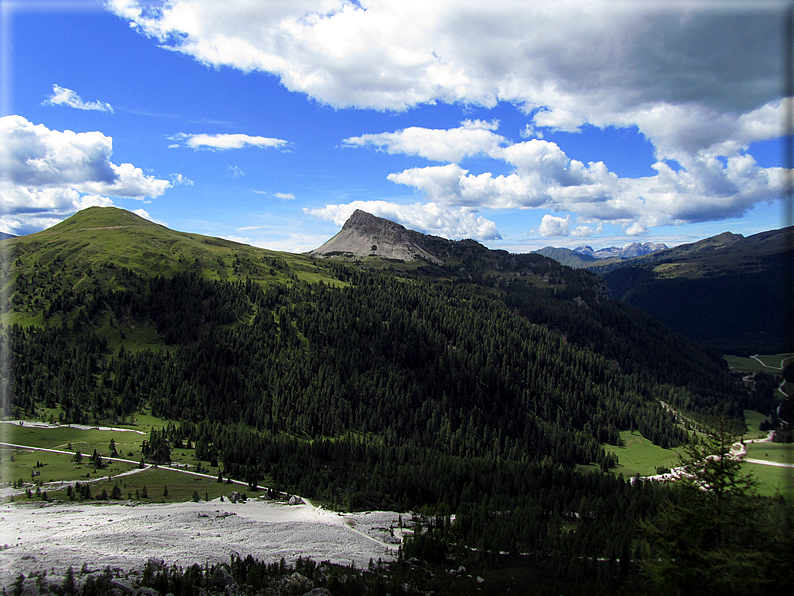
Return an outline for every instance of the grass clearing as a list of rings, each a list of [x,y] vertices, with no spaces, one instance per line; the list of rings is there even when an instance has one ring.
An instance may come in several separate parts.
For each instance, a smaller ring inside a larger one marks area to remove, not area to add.
[[[751,473],[759,482],[758,488],[760,495],[771,497],[778,495],[783,496],[788,503],[794,502],[794,469],[790,468],[777,467],[758,464],[745,463],[743,466],[744,471]]]
[[[198,493],[200,500],[212,499],[227,495],[233,491],[245,493],[250,497],[259,496],[263,491],[252,492],[245,486],[237,484],[218,483],[216,479],[207,478],[183,473],[167,467],[152,467],[135,474],[91,484],[91,493],[94,498],[101,493],[103,488],[109,496],[115,485],[119,486],[123,499],[136,499],[136,490],[140,498],[143,493],[145,487],[148,494],[148,499],[139,498],[143,502],[182,502],[191,500],[194,492]]]
[[[617,474],[622,473],[625,478],[632,477],[639,473],[642,476],[653,475],[657,473],[657,467],[672,468],[679,464],[679,449],[664,449],[654,444],[636,431],[621,431],[620,435],[623,445],[621,446],[603,445],[618,457],[618,465],[611,469],[612,473]]]
[[[168,422],[145,414],[136,414],[136,430],[143,430],[145,434],[114,430],[84,429],[64,426],[58,427],[32,426],[30,422],[20,427],[9,423],[0,424],[3,442],[39,448],[10,447],[0,446],[0,479],[9,486],[21,479],[33,491],[40,482],[40,490],[47,491],[49,499],[67,500],[65,488],[46,487],[48,482],[65,482],[69,484],[90,481],[91,493],[95,499],[104,489],[109,496],[118,483],[123,499],[136,499],[136,490],[141,497],[145,486],[149,499],[139,498],[140,502],[179,502],[193,499],[195,491],[201,499],[224,497],[232,491],[247,493],[249,497],[262,496],[262,490],[252,491],[242,484],[216,481],[221,467],[210,467],[209,462],[196,460],[195,449],[175,448],[171,450],[171,462],[193,472],[200,465],[206,477],[188,473],[167,466],[151,467],[138,471],[138,463],[142,458],[141,443],[149,438],[151,427],[165,427]],[[115,443],[119,458],[134,460],[130,463],[106,460],[104,468],[96,469],[88,463],[95,448],[105,459],[109,455],[111,438]],[[272,478],[266,477],[260,480],[260,486],[272,486]],[[82,462],[76,464],[73,460],[75,450],[83,455]],[[15,496],[16,500],[27,500],[24,494]],[[43,451],[38,449],[51,449],[64,452]],[[33,494],[32,500],[41,498]],[[10,501],[8,495],[3,501]],[[118,475],[133,472],[124,476]]]
[[[755,410],[744,410],[744,415],[745,421],[748,427],[742,438],[746,440],[751,439],[763,438],[767,436],[767,431],[761,431],[759,427],[761,423],[768,419],[768,417]]]
[[[130,450],[135,454],[140,455],[140,447],[143,440],[148,440],[149,433],[128,432],[113,430],[83,429],[67,426],[48,428],[27,425],[19,426],[8,423],[1,423],[0,427],[3,442],[42,448],[69,450],[67,445],[72,444],[72,451],[79,449],[81,453],[91,455],[94,448],[104,455],[109,455],[109,445],[112,438],[115,442],[117,450],[120,456],[126,456]],[[166,424],[161,420],[159,426]]]
[[[723,355],[723,359],[727,362],[730,367],[738,371],[749,372],[765,372],[771,374],[777,374],[781,373],[784,366],[789,362],[794,361],[794,354],[790,353],[783,353],[771,355],[758,355],[755,357],[742,357],[731,355]]]
[[[132,420],[126,424],[117,424],[119,428],[143,432],[146,436],[144,437],[147,441],[150,433],[153,428],[164,428],[171,422],[175,424],[177,422],[162,419],[151,415],[147,413],[137,412],[131,416]]]
[[[0,472],[4,481],[13,482],[22,479],[26,484],[39,480],[43,483],[67,481],[77,481],[95,478],[110,474],[114,475],[134,469],[135,465],[122,462],[111,462],[105,467],[97,470],[88,464],[90,453],[83,457],[82,463],[73,463],[71,455],[35,450],[3,447],[0,451],[2,459],[0,463]]]
[[[794,464],[794,443],[755,443],[746,445],[747,453],[746,457],[780,463]],[[789,469],[789,473],[794,477],[794,469]]]
[[[203,500],[205,494],[214,499],[233,490],[246,491],[245,485],[218,483],[217,478],[221,468],[195,459],[195,449],[173,448],[170,454],[173,462],[194,471],[199,464],[207,478],[181,472],[174,468],[164,467],[150,468],[116,479],[117,475],[136,470],[142,457],[141,443],[149,438],[149,430],[153,427],[164,427],[168,422],[147,415],[137,414],[138,429],[146,429],[145,434],[113,430],[83,429],[72,427],[42,427],[27,425],[19,426],[8,423],[0,424],[3,442],[39,448],[35,449],[20,447],[0,447],[0,479],[9,485],[21,479],[28,487],[35,489],[33,483],[43,483],[41,490],[47,490],[47,482],[67,482],[71,484],[91,480],[91,492],[95,498],[104,488],[109,495],[118,482],[124,499],[147,486],[151,499],[162,500],[164,487],[168,486],[168,502],[191,500],[196,490]],[[88,463],[95,448],[105,459],[109,454],[110,439],[115,441],[118,457],[133,460],[133,464],[106,460],[106,465],[98,470]],[[83,455],[82,463],[75,463],[72,459],[77,450]],[[66,492],[55,490],[51,496],[64,500]],[[266,477],[261,482],[266,485],[273,481]],[[59,453],[39,449],[51,449],[65,452]]]

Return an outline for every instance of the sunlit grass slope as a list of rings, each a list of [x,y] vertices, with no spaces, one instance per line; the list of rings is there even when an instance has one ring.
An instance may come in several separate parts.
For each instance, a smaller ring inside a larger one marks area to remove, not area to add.
[[[10,268],[5,283],[12,283],[18,271],[30,271],[32,266],[41,271],[56,264],[64,283],[70,284],[75,290],[116,289],[117,279],[115,267],[125,268],[142,275],[171,277],[178,274],[194,272],[206,279],[220,279],[229,281],[250,280],[261,283],[299,279],[339,284],[330,272],[315,260],[307,256],[271,251],[218,238],[174,231],[123,210],[111,207],[91,207],[48,229],[38,233],[2,241]]]
[[[672,468],[679,464],[679,449],[664,449],[654,444],[636,431],[621,431],[620,435],[623,445],[615,446],[605,444],[604,447],[618,456],[618,465],[611,469],[614,474],[622,473],[624,477],[632,477],[639,473],[642,476],[653,475],[657,473],[657,467]]]

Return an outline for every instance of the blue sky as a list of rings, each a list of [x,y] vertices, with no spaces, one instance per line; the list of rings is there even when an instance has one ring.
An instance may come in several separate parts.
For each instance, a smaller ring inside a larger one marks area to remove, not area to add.
[[[547,245],[600,247],[650,241],[674,245],[729,231],[746,235],[782,226],[783,16],[787,2],[566,1],[382,0],[171,0],[1,0],[0,230],[16,234],[37,232],[90,205],[116,205],[178,230],[224,237],[266,248],[302,253],[333,237],[353,210],[360,208],[420,231],[456,239],[472,237],[491,247],[524,253]]]

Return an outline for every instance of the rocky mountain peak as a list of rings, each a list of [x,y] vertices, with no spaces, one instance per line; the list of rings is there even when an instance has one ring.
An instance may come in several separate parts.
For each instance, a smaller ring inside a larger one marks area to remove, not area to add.
[[[405,229],[403,226],[387,219],[381,218],[360,209],[356,209],[343,226],[342,230],[354,228],[363,229],[368,229],[388,227],[397,227]]]
[[[408,230],[404,226],[361,210],[356,210],[347,220],[339,233],[317,249],[310,251],[312,255],[321,257],[340,256],[359,258],[370,256],[409,261],[424,259],[439,264],[443,261],[421,246],[424,235],[418,232]]]

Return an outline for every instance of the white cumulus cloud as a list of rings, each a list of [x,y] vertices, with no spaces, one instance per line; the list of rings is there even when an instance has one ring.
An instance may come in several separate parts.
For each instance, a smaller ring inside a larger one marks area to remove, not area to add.
[[[520,209],[543,208],[576,214],[586,224],[564,229],[558,218],[549,215],[540,232],[554,229],[554,235],[591,235],[607,222],[623,226],[627,234],[642,234],[651,226],[698,222],[739,217],[758,203],[775,201],[783,194],[783,168],[760,168],[751,155],[746,152],[747,144],[760,135],[781,107],[773,106],[752,113],[735,127],[744,134],[736,136],[745,144],[717,144],[693,153],[674,154],[682,168],[674,170],[663,160],[652,165],[658,175],[637,178],[619,177],[602,162],[583,162],[569,158],[557,144],[539,138],[511,144],[491,130],[482,130],[492,137],[490,143],[481,143],[481,152],[496,161],[512,165],[514,171],[506,175],[495,175],[489,172],[474,175],[456,163],[439,166],[416,167],[388,175],[390,181],[412,187],[423,194],[429,203],[467,209]],[[426,149],[415,139],[428,138],[445,139],[444,131],[417,128],[407,138],[402,131],[369,136],[387,144],[391,153],[418,153],[429,159],[438,154]],[[453,137],[465,129],[459,128],[448,131]],[[468,155],[464,148],[456,157]],[[362,145],[375,145],[374,141],[368,140]]]
[[[675,106],[688,119],[707,113],[717,123],[725,116],[734,120],[781,98],[781,85],[784,2],[686,1],[615,2],[611,0],[532,2],[524,0],[401,0],[274,0],[265,9],[249,0],[173,0],[155,5],[143,0],[108,0],[107,7],[159,43],[208,65],[272,73],[288,88],[333,106],[399,110],[437,101],[491,107],[502,101],[522,106],[536,127],[572,131],[587,123],[599,126],[640,124],[635,120]]]
[[[108,196],[141,199],[160,196],[172,183],[145,175],[141,169],[128,163],[117,165],[109,161],[112,154],[112,139],[99,132],[80,133],[50,130],[43,125],[35,125],[20,116],[7,116],[0,119],[0,203],[4,217],[16,220],[18,233],[27,233],[55,223],[83,208],[94,205],[107,206],[113,203]]]
[[[460,128],[450,129],[430,129],[419,127],[412,127],[391,133],[366,134],[345,139],[344,144],[351,146],[374,146],[391,154],[400,153],[410,155],[416,155],[435,161],[458,162],[468,156],[491,153],[507,141],[503,137],[492,132],[498,127],[498,122],[467,121],[461,123]]]
[[[55,84],[53,87],[53,94],[44,101],[42,105],[63,105],[77,109],[92,111],[100,111],[113,112],[113,109],[109,103],[97,101],[91,102],[86,102],[74,91]]]
[[[568,215],[564,218],[547,214],[543,216],[539,229],[540,236],[568,236],[569,234],[570,216]]]

